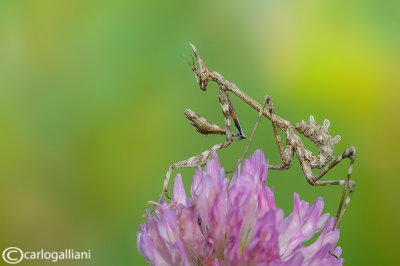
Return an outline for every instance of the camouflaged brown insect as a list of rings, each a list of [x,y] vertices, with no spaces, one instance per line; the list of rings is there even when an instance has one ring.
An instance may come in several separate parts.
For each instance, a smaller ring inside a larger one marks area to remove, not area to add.
[[[271,120],[275,137],[278,147],[282,162],[282,165],[269,165],[269,169],[278,170],[282,170],[289,169],[292,164],[294,154],[296,154],[308,183],[314,186],[320,186],[339,185],[344,187],[336,216],[336,222],[333,230],[338,227],[349,203],[355,188],[355,182],[350,179],[356,154],[356,148],[352,146],[348,147],[337,159],[334,155],[334,145],[338,143],[341,139],[339,135],[332,138],[328,131],[330,124],[329,120],[325,120],[322,125],[316,123],[312,115],[308,122],[303,121],[293,126],[290,121],[284,119],[275,114],[273,104],[269,95],[265,97],[262,105],[243,92],[232,82],[227,80],[220,74],[214,71],[210,72],[193,44],[190,44],[193,50],[195,60],[192,56],[192,63],[188,61],[190,67],[194,74],[198,84],[202,90],[206,91],[208,82],[212,81],[217,83],[219,88],[219,99],[225,120],[225,129],[208,121],[190,109],[185,109],[185,114],[186,118],[197,131],[202,134],[214,134],[225,135],[226,141],[215,145],[200,154],[179,162],[172,164],[169,168],[167,172],[163,187],[163,194],[168,197],[167,192],[170,177],[173,169],[184,167],[195,167],[200,165],[204,165],[214,151],[225,148],[230,145],[233,141],[239,141],[245,139],[242,129],[228,94],[229,92],[234,94],[256,110],[260,112],[250,138],[243,155],[234,169],[227,172],[234,172],[247,153],[250,144],[252,140],[261,117],[264,116]],[[350,158],[350,165],[348,169],[346,178],[342,180],[320,181],[321,178],[332,168],[345,159]],[[311,151],[305,147],[298,134],[299,133],[303,135],[316,145],[319,151],[319,155],[313,155]],[[281,138],[279,133],[279,129],[285,133],[286,137],[286,148],[283,147]],[[231,117],[234,122],[237,131],[237,135],[232,133],[231,124]],[[311,171],[315,168],[322,170],[314,176]],[[196,66],[195,61],[196,59],[198,68]]]

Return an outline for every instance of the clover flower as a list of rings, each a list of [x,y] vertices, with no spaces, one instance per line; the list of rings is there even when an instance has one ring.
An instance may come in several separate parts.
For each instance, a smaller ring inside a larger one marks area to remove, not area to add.
[[[282,210],[275,206],[274,192],[266,184],[268,165],[261,150],[256,150],[249,160],[244,161],[242,173],[238,168],[230,183],[214,151],[212,159],[208,161],[204,171],[198,166],[191,187],[192,198],[187,197],[180,173],[175,177],[171,204],[162,199],[159,203],[151,202],[155,207],[154,217],[148,209],[146,221],[140,225],[141,230],[137,232],[137,246],[139,251],[151,265],[341,265],[343,260],[340,256],[342,248],[335,246],[339,238],[339,229],[333,230],[334,218],[327,213],[321,215],[324,204],[323,198],[317,198],[312,205],[300,199],[298,194],[294,193],[293,204],[293,211],[286,219]],[[322,231],[316,240],[307,246],[303,244],[321,230]]]

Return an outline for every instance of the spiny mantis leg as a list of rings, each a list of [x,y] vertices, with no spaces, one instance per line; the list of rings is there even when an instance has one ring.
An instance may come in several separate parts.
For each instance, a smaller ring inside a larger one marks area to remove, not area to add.
[[[355,188],[355,181],[351,180],[350,181],[350,177],[352,172],[356,154],[356,149],[354,146],[350,146],[350,147],[346,149],[344,153],[341,155],[312,178],[313,183],[317,186],[339,185],[343,185],[344,187],[342,194],[341,199],[336,216],[336,220],[333,229],[339,226],[343,216],[348,206]],[[348,170],[347,175],[345,180],[323,181],[317,181],[320,179],[331,169],[343,160],[346,158],[350,158],[350,164]],[[347,187],[349,189],[349,193],[346,198]]]
[[[228,94],[221,88],[220,87],[219,94],[219,99],[221,107],[224,117],[226,129],[226,139],[227,141],[231,141],[233,140],[233,136],[231,128],[230,111],[231,107],[230,109],[229,102],[230,102]]]
[[[242,139],[244,139],[246,138],[243,132],[237,116],[232,103],[228,94],[226,94],[229,106],[229,110],[230,116],[231,116],[237,130],[237,136]]]
[[[333,230],[338,227],[346,209],[349,203],[353,192],[355,188],[355,182],[350,179],[355,158],[356,153],[356,149],[352,146],[345,150],[345,152],[336,159],[317,174],[313,176],[309,162],[304,160],[301,163],[304,173],[307,179],[308,183],[314,186],[342,185],[344,186],[343,192],[336,216],[336,220],[334,225]],[[320,179],[330,170],[345,158],[349,158],[351,160],[346,179],[344,180],[322,181],[317,181]],[[344,201],[347,190],[348,187],[350,191],[345,201]]]
[[[271,116],[272,128],[274,132],[276,143],[278,146],[279,153],[281,157],[282,161],[282,165],[277,165],[279,166],[272,165],[267,168],[277,170],[282,170],[289,169],[293,156],[293,148],[291,144],[287,142],[286,148],[284,151],[283,148],[281,136],[279,133],[278,127],[276,124],[275,117],[275,113],[274,106],[269,95],[267,95],[267,97],[268,109]]]
[[[269,95],[267,95],[266,98],[273,128],[274,134],[280,155],[282,161],[282,165],[269,165],[268,168],[274,170],[286,170],[290,168],[294,154],[293,145],[292,147],[291,143],[287,142],[286,148],[284,151],[281,138],[275,118],[275,113],[274,109],[273,104]]]
[[[182,161],[172,164],[167,171],[163,186],[163,195],[168,196],[167,192],[170,178],[173,169],[183,168],[190,167],[195,167],[200,165],[204,165],[210,157],[213,151],[218,151],[216,150],[222,149],[228,146],[233,142],[231,141],[226,141],[213,146],[211,148],[205,151],[198,155],[194,156]]]
[[[168,187],[171,174],[173,169],[185,167],[193,167],[201,165],[204,165],[213,152],[226,147],[230,145],[234,139],[238,139],[235,135],[234,137],[231,130],[230,111],[229,102],[230,102],[228,94],[222,89],[220,89],[219,97],[220,103],[224,115],[226,130],[225,128],[226,141],[222,143],[215,145],[209,149],[198,155],[182,161],[176,163],[170,166],[166,174],[163,186],[163,195],[168,196]],[[220,127],[209,122],[203,118],[199,116],[189,109],[185,110],[185,114],[191,124],[195,127],[197,131],[204,134],[220,134]],[[187,117],[190,111],[199,117]],[[216,129],[216,133],[212,131],[206,131],[211,125],[213,129]],[[241,139],[239,136],[239,140]]]
[[[227,171],[226,173],[231,173],[235,171],[242,161],[246,155],[255,133],[266,105],[268,102],[269,111],[271,115],[271,119],[278,148],[280,152],[283,164],[278,166],[274,165],[269,165],[269,169],[278,170],[285,170],[290,167],[291,159],[293,156],[293,148],[289,143],[284,151],[281,139],[278,130],[278,128],[274,119],[274,114],[275,114],[272,102],[270,96],[266,95],[263,102],[262,107],[259,112],[257,120],[255,124],[248,143],[247,144],[244,152],[241,158],[234,167],[231,171]]]
[[[222,135],[226,135],[226,129],[219,126],[210,122],[190,109],[186,109],[184,113],[185,113],[186,118],[189,122],[195,129],[198,132],[205,135],[211,134]],[[243,138],[237,135],[233,135],[233,140],[242,140]]]

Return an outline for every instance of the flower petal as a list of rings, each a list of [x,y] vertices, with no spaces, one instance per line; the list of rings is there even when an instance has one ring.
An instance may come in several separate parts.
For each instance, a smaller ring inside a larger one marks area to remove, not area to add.
[[[323,198],[317,198],[311,206],[294,193],[293,200],[293,211],[286,219],[282,209],[276,208],[273,190],[266,185],[268,170],[268,164],[261,150],[257,150],[250,158],[244,162],[242,172],[239,166],[230,184],[215,152],[203,171],[201,167],[197,167],[191,187],[192,198],[187,198],[181,175],[177,174],[175,178],[171,203],[162,198],[159,202],[150,202],[155,207],[154,216],[148,209],[146,222],[140,225],[140,230],[137,234],[137,246],[139,251],[151,265],[302,265],[342,265],[343,258],[336,259],[341,255],[341,248],[336,246],[340,232],[336,229],[332,231],[335,219],[328,214],[321,214],[324,206]],[[305,247],[304,243],[321,230],[321,235],[311,244]]]
[[[180,173],[176,175],[174,182],[173,193],[172,198],[172,202],[179,203],[185,205],[186,203],[186,194],[185,189],[183,183],[181,174]]]
[[[213,151],[212,154],[212,159],[208,161],[205,168],[205,172],[209,175],[214,178],[217,178],[219,175],[221,167],[218,157],[215,151]]]
[[[202,170],[200,166],[199,165],[196,169],[196,172],[193,178],[193,180],[191,188],[191,194],[194,199],[194,197],[195,193],[200,183],[203,178],[203,174]]]
[[[169,244],[174,244],[179,238],[179,230],[177,220],[178,222],[178,218],[174,210],[170,209],[167,209],[163,214],[158,224],[158,228],[160,235],[165,242]]]

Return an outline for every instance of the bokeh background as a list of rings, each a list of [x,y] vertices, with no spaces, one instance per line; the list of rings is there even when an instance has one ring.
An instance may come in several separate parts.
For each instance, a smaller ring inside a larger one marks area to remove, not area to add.
[[[219,106],[217,85],[210,84],[207,93],[200,90],[182,55],[190,55],[189,41],[195,44],[210,69],[218,71],[259,102],[267,94],[272,96],[277,114],[295,123],[312,115],[321,123],[326,117],[331,120],[331,135],[341,134],[342,140],[336,147],[336,156],[352,144],[359,149],[352,177],[357,181],[357,188],[341,227],[340,245],[347,265],[392,265],[398,262],[400,229],[398,157],[400,128],[399,112],[400,58],[400,6],[398,1],[276,1],[45,1],[0,1],[0,250],[13,245],[25,250],[62,250],[66,248],[77,250],[92,249],[92,259],[88,261],[63,261],[60,265],[147,265],[136,249],[136,235],[148,200],[157,200],[168,165],[190,157],[223,140],[223,136],[203,136],[194,131],[184,118],[183,109],[191,108],[212,122],[223,125],[223,118]],[[292,168],[285,172],[270,172],[268,184],[274,186],[277,203],[287,214],[291,212],[293,193],[298,192],[303,200],[314,201],[319,195],[325,199],[325,212],[335,213],[342,188],[325,187],[315,188],[308,185],[295,158]],[[279,157],[270,122],[264,118],[250,150],[262,148],[272,163],[278,164]],[[233,102],[245,132],[249,136],[258,113],[232,95]],[[246,143],[241,141],[218,153],[224,167],[230,169],[241,155]],[[349,165],[346,161],[329,174],[330,178],[343,179]],[[182,169],[185,184],[188,188],[195,170]],[[21,265],[44,265],[44,261],[24,261]]]

